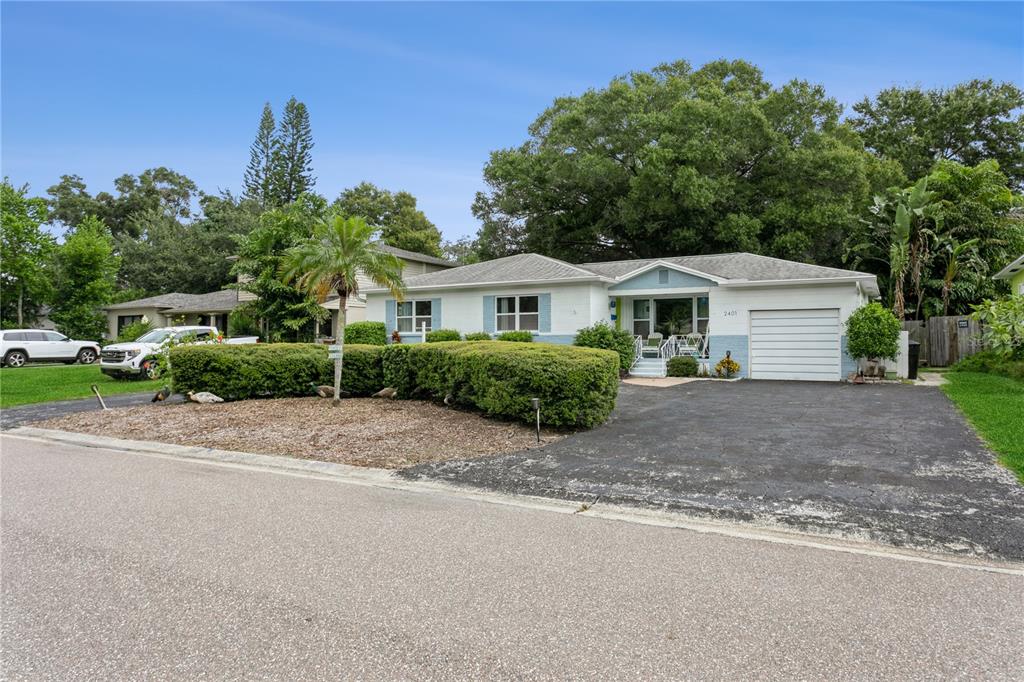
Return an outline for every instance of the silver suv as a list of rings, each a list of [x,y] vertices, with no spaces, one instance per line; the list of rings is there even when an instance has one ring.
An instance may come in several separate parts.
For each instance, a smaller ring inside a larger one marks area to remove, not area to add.
[[[21,367],[30,362],[55,362],[91,364],[99,357],[100,347],[99,342],[73,340],[57,332],[45,330],[13,329],[0,332],[0,360],[4,366],[14,368]]]

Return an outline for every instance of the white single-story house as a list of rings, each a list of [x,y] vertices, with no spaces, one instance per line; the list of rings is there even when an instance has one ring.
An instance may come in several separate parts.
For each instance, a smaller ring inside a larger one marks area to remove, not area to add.
[[[758,379],[841,380],[858,365],[846,352],[845,321],[855,309],[880,294],[874,274],[806,264],[747,253],[737,253],[576,264],[530,253],[406,277],[407,294],[401,302],[380,288],[366,288],[366,319],[385,322],[389,336],[396,329],[404,342],[419,342],[430,329],[449,328],[465,333],[529,329],[538,341],[571,344],[578,329],[602,322],[629,330],[645,348],[653,341],[662,362],[685,346],[692,350],[693,340],[698,338],[701,358],[712,367],[727,353],[741,365],[741,376]]]

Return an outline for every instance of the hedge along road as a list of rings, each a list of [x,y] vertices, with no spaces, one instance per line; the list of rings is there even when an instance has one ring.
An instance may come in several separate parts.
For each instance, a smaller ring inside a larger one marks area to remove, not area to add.
[[[342,389],[354,396],[367,396],[388,385],[396,389],[400,398],[419,398],[441,401],[450,395],[455,402],[476,409],[489,416],[533,422],[535,413],[530,399],[541,399],[543,424],[556,427],[589,428],[605,422],[614,407],[619,384],[619,356],[613,351],[543,343],[481,341],[388,345],[345,345]],[[325,346],[312,344],[263,344],[256,346],[179,346],[170,351],[176,391],[209,391],[227,399],[309,395],[311,385],[332,383],[333,365]]]

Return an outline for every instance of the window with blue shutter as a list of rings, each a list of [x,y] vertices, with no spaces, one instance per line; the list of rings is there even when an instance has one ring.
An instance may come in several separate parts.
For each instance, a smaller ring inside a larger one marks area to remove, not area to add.
[[[431,301],[431,328],[435,330],[442,328],[442,298],[433,298]]]
[[[551,333],[551,293],[539,294],[539,332],[544,333]]]
[[[483,331],[494,334],[495,330],[495,296],[483,296]]]

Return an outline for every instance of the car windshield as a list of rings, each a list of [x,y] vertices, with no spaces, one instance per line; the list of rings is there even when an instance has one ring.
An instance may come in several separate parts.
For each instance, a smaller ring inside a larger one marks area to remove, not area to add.
[[[173,335],[175,331],[164,329],[155,329],[141,336],[134,341],[144,343],[160,343]]]

